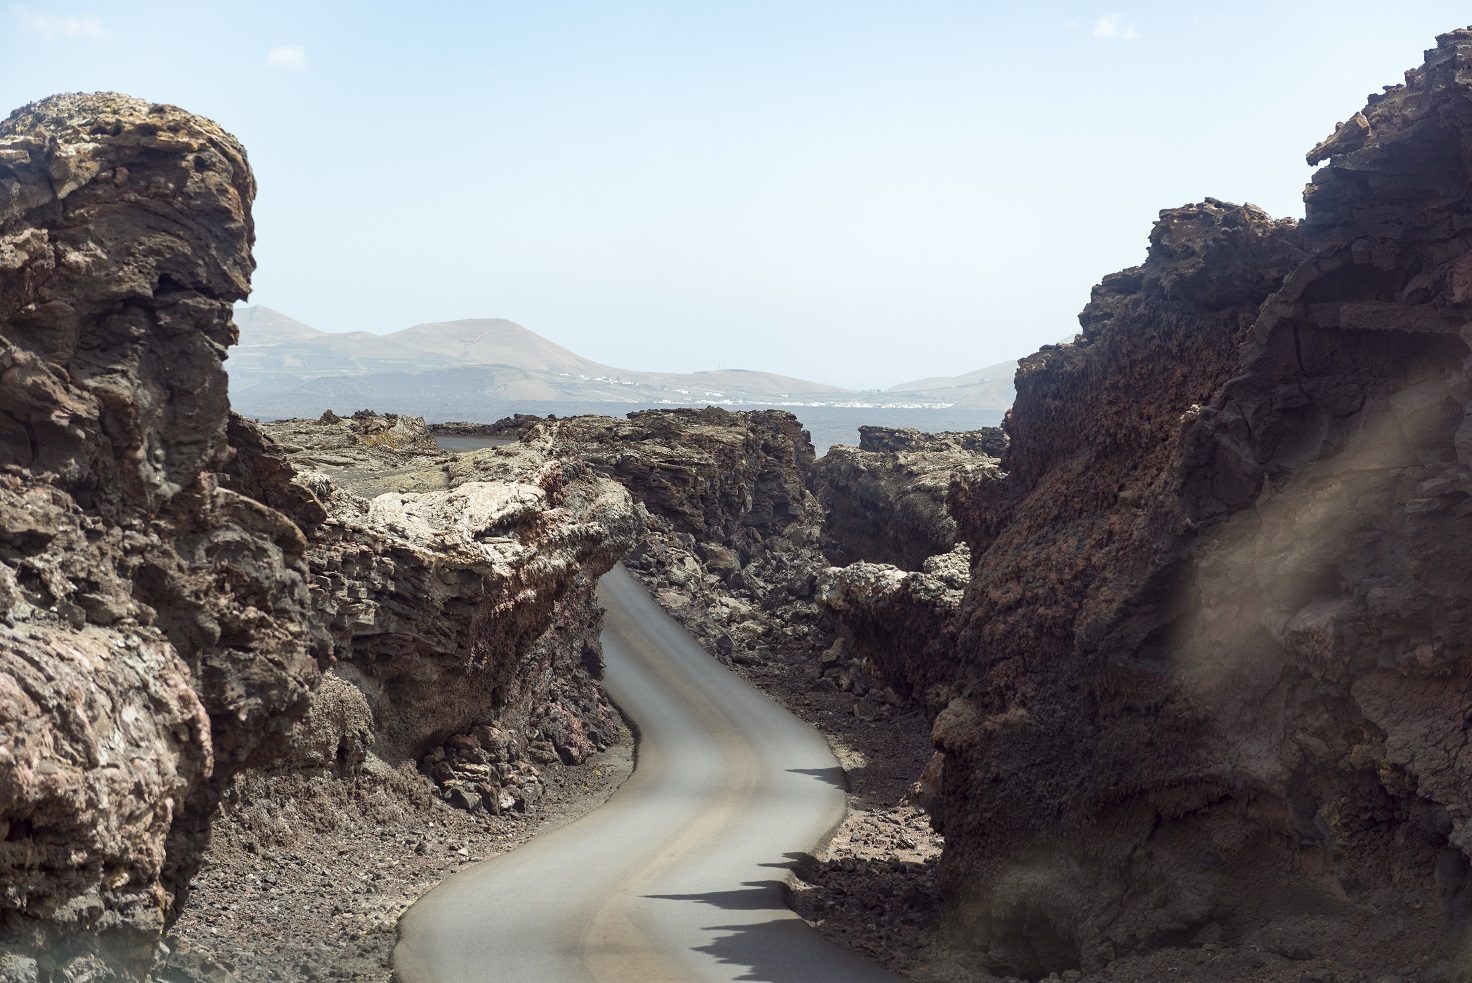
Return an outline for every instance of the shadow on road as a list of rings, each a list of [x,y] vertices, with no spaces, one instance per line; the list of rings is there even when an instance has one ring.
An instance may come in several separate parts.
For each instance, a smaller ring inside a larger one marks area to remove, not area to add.
[[[776,880],[744,882],[744,890],[719,891],[696,894],[680,894],[648,895],[644,897],[657,900],[689,901],[729,910],[753,911],[758,910],[788,911],[785,901],[785,885]]]
[[[848,777],[843,768],[836,766],[816,769],[786,769],[789,773],[806,775],[814,777],[847,793],[850,789]]]
[[[722,964],[739,967],[745,971],[732,979],[765,983],[893,983],[897,979],[881,967],[835,946],[823,948],[815,962],[810,927],[792,914],[785,901],[787,886],[778,880],[744,882],[742,890],[690,894],[648,895],[652,899],[702,904],[732,912],[772,912],[769,918],[756,918],[735,924],[703,926],[702,931],[722,934],[697,950],[710,954]],[[763,865],[773,867],[787,867],[807,854],[789,854],[789,863]]]

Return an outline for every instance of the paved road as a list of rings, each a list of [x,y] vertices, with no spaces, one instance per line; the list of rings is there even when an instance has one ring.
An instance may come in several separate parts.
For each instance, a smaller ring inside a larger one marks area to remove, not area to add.
[[[824,940],[783,905],[781,883],[791,860],[810,849],[843,815],[842,773],[820,735],[716,662],[620,567],[606,575],[598,590],[608,613],[604,635],[608,692],[639,728],[637,768],[608,803],[579,821],[450,878],[414,905],[402,919],[394,966],[405,983],[578,983],[701,983],[705,981],[768,981],[778,983],[894,983],[896,976]]]

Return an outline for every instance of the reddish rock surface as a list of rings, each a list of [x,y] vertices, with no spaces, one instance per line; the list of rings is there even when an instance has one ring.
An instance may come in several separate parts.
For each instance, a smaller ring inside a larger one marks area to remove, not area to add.
[[[1249,947],[1296,980],[1299,965],[1445,979],[1458,970],[1472,896],[1472,764],[1464,753],[1472,710],[1472,585],[1472,431],[1465,422],[1472,255],[1472,30],[1443,35],[1425,62],[1309,157],[1328,160],[1308,188],[1306,222],[1274,221],[1256,208],[1212,201],[1162,212],[1144,265],[1107,277],[1094,291],[1075,344],[1048,347],[1021,363],[1002,478],[960,483],[951,507],[975,560],[956,626],[959,662],[932,734],[943,753],[946,849],[939,876],[955,923],[996,970],[1034,978],[1176,946]]]

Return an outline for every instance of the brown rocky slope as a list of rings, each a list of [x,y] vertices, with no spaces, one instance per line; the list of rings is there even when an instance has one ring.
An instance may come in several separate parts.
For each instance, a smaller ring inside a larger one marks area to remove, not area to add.
[[[955,664],[932,735],[944,755],[944,886],[956,923],[994,970],[1035,978],[1054,971],[1093,970],[1163,949],[1252,952],[1251,962],[1193,963],[1199,976],[1326,979],[1387,972],[1423,979],[1463,978],[1472,887],[1472,796],[1467,759],[1472,591],[1461,574],[1472,556],[1472,447],[1466,431],[1468,324],[1472,317],[1472,29],[1444,35],[1402,86],[1391,87],[1309,156],[1329,160],[1309,185],[1305,222],[1274,221],[1257,209],[1214,201],[1162,212],[1144,265],[1105,278],[1083,313],[1076,343],[1046,348],[1021,364],[1002,477],[959,482],[950,507],[973,554],[973,572],[955,623]]]

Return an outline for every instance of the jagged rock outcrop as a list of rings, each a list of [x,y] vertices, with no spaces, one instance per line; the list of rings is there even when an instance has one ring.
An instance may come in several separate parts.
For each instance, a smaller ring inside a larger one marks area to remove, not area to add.
[[[586,416],[547,422],[555,442],[576,450],[592,467],[625,485],[653,515],[663,519],[673,532],[724,545],[744,560],[788,531],[811,520],[817,513],[805,479],[815,457],[810,439],[794,415],[774,410],[735,412],[709,406],[704,409],[647,410],[630,413],[626,419]]]
[[[345,727],[339,746],[316,760],[299,754],[298,762],[341,771],[371,754],[390,763],[419,762],[450,802],[465,808],[499,811],[525,805],[541,793],[536,763],[578,763],[617,737],[617,717],[601,691],[600,615],[592,590],[599,577],[641,536],[644,524],[627,491],[573,460],[565,462],[526,443],[457,456],[439,452],[422,419],[360,412],[350,417],[272,422],[257,439],[286,480],[267,500],[286,492],[318,501],[325,518],[312,530],[307,556],[321,614],[335,641],[336,663],[328,677],[348,683],[352,691],[324,686],[320,700],[363,702],[360,711],[323,710]],[[310,747],[328,749],[319,727],[311,733]],[[363,719],[372,721],[367,741],[358,737]],[[384,483],[411,490],[378,493]]]
[[[880,702],[923,707],[933,716],[948,700],[946,683],[956,675],[955,620],[969,577],[970,549],[956,542],[956,526],[947,509],[947,494],[955,480],[998,480],[998,456],[1006,447],[1006,435],[997,427],[962,433],[924,433],[916,430],[861,426],[859,448],[836,446],[816,462],[812,482],[824,510],[824,553],[830,562],[847,565],[819,572],[817,599],[820,609],[837,628],[837,639],[819,659],[817,687],[832,687]]]
[[[825,564],[819,550],[821,508],[807,487],[814,454],[809,436],[794,415],[780,411],[729,411],[713,408],[636,411],[624,419],[591,416],[551,419],[532,426],[525,418],[515,422],[523,444],[564,459],[576,459],[627,488],[648,514],[648,532],[624,561],[652,589],[661,604],[722,659],[758,660],[773,652],[816,652],[830,641],[830,631],[813,601],[817,573]]]
[[[217,474],[229,458],[224,350],[235,338],[230,306],[248,292],[254,183],[241,146],[215,124],[172,107],[103,94],[59,96],[23,107],[0,125],[0,681],[0,975],[8,978],[125,978],[145,971],[199,860],[218,795],[237,770],[278,753],[328,654],[310,613],[303,534],[284,515],[223,485]]]
[[[253,181],[242,148],[214,124],[175,109],[108,94],[56,97],[21,109],[0,124],[0,842],[0,977],[7,979],[137,979],[149,972],[205,853],[222,794],[240,808],[247,788],[297,787],[288,782],[241,780],[265,774],[340,776],[388,763],[382,789],[403,788],[403,767],[419,764],[450,801],[469,809],[515,809],[539,795],[538,761],[580,761],[616,734],[618,723],[596,682],[601,666],[593,583],[643,531],[628,492],[585,467],[521,445],[490,457],[443,455],[422,420],[362,414],[280,433],[314,440],[284,448],[247,420],[230,416],[222,360],[236,336],[230,308],[249,291]]]
[[[949,685],[961,668],[955,645],[956,620],[969,579],[970,551],[963,544],[949,552],[928,558],[919,571],[905,571],[889,565],[863,562],[825,570],[819,578],[818,603],[839,625],[839,640],[823,661],[824,674],[831,674],[842,689],[854,689],[850,678],[859,671],[895,692],[903,701],[926,707],[933,716],[943,709],[949,698]]]
[[[879,453],[967,452],[999,459],[1007,445],[1006,431],[999,427],[985,427],[971,431],[947,432],[929,432],[916,429],[863,425],[858,428],[860,436],[858,450]]]
[[[859,447],[833,446],[814,466],[812,486],[823,509],[824,551],[830,562],[839,566],[859,561],[885,564],[918,571],[929,557],[948,553],[956,544],[956,526],[947,509],[946,500],[953,474],[976,469],[993,472],[1006,444],[1005,434],[996,427],[965,433],[923,433],[917,430],[861,426]]]
[[[1472,293],[1472,29],[1445,34],[1405,83],[1373,97],[1355,123],[1309,155],[1329,158],[1308,189],[1305,222],[1275,222],[1256,208],[1213,201],[1161,213],[1143,266],[1104,278],[1083,313],[1076,343],[1049,347],[1021,363],[1002,478],[959,484],[951,507],[975,560],[957,623],[956,669],[932,734],[944,757],[946,853],[941,873],[957,922],[1001,970],[1032,977],[1181,945],[1253,946],[1261,973],[1297,980],[1291,961],[1313,959],[1349,973],[1413,973],[1419,979],[1462,978],[1472,887],[1472,778],[1464,751],[1471,708],[1472,592],[1461,572],[1472,560],[1472,443],[1466,413]]]
[[[431,434],[458,437],[493,438],[504,438],[515,439],[537,425],[558,418],[555,414],[544,417],[530,414],[517,413],[490,423],[483,423],[468,421],[442,421],[428,425]]]

